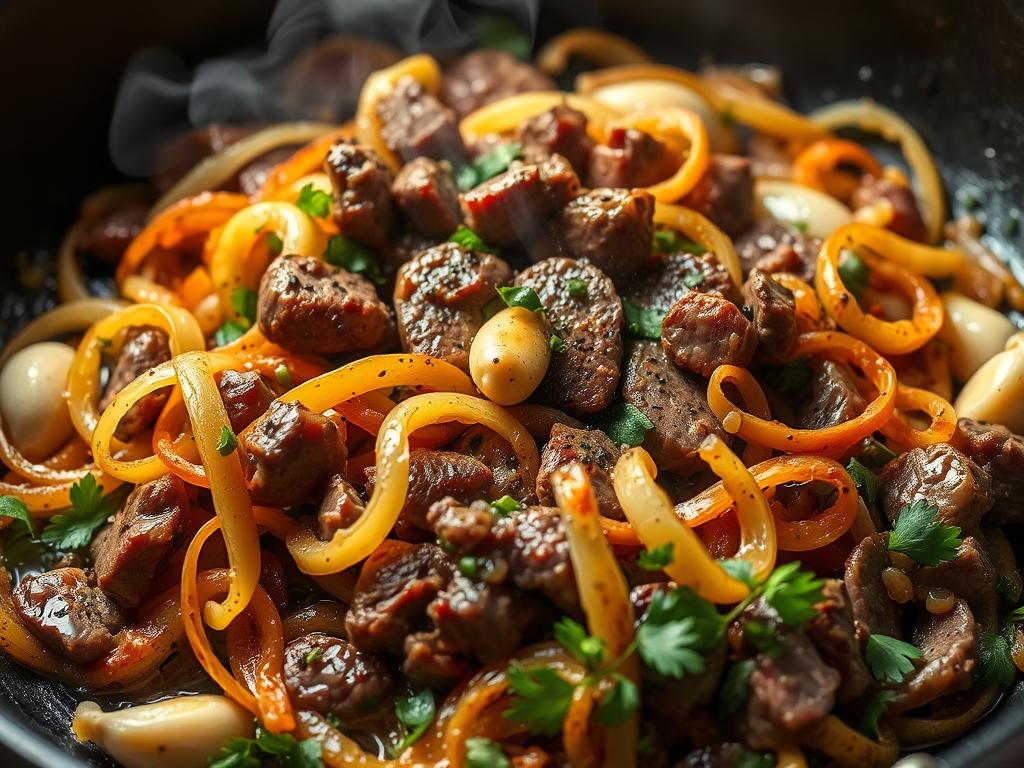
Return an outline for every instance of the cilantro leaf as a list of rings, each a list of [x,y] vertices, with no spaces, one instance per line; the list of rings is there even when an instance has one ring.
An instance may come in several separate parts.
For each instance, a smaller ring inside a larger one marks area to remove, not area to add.
[[[275,232],[271,231],[266,236],[266,240],[268,248],[272,255],[277,256],[283,251],[283,241]]]
[[[598,705],[597,716],[600,723],[606,726],[614,726],[623,722],[635,713],[639,704],[639,692],[635,684],[620,673],[615,673],[610,676],[612,687],[603,695]]]
[[[473,230],[463,225],[459,225],[455,231],[449,236],[448,240],[471,250],[489,253],[497,253],[497,250],[483,241]]]
[[[298,741],[290,734],[273,734],[257,726],[255,738],[232,738],[221,750],[221,757],[209,763],[209,768],[258,768],[265,763],[261,756],[270,756],[272,764],[279,765],[283,768],[324,768],[320,742],[316,737]]]
[[[523,61],[528,61],[532,50],[532,40],[517,23],[506,17],[488,15],[481,20],[478,32],[478,44],[480,48],[503,51]]]
[[[774,754],[770,753],[762,753],[745,750],[737,756],[735,763],[735,768],[774,768],[776,761]]]
[[[525,509],[524,505],[509,495],[505,495],[500,498],[495,500],[490,503],[492,513],[499,517],[508,515],[515,511]]]
[[[848,463],[846,469],[857,488],[859,493],[866,503],[870,505],[875,505],[879,487],[879,482],[876,475],[856,458],[851,458]]]
[[[20,521],[31,535],[35,534],[34,522],[28,509],[23,500],[15,496],[0,496],[0,516],[11,518],[15,521]]]
[[[754,575],[753,566],[751,562],[743,559],[730,558],[717,561],[719,566],[729,574],[733,578],[751,588],[756,587],[757,581]]]
[[[498,294],[508,307],[521,307],[535,312],[545,310],[536,292],[533,288],[524,286],[507,286],[498,288],[497,289]]]
[[[470,578],[475,578],[479,568],[479,560],[477,556],[473,555],[464,555],[458,559],[458,566],[461,573]]]
[[[723,636],[727,622],[726,617],[719,614],[714,604],[703,598],[688,586],[681,586],[666,592],[658,592],[652,597],[645,623],[656,624],[664,624],[688,619],[692,621],[692,630],[698,635],[694,646],[701,652],[708,651],[718,643]]]
[[[791,222],[791,226],[795,229],[802,234],[807,234],[809,230],[809,223],[806,221],[795,221]]]
[[[646,415],[632,404],[620,402],[613,405],[595,419],[596,425],[610,437],[614,443],[637,446],[643,443],[647,431],[654,428],[654,424],[648,419]]]
[[[568,278],[567,285],[568,293],[574,297],[585,297],[588,292],[588,286],[587,282],[579,278]]]
[[[257,313],[257,304],[258,296],[256,292],[243,285],[239,285],[232,290],[231,297],[231,304],[236,313],[250,326],[256,321]]]
[[[1011,605],[1019,602],[1021,597],[1021,589],[1004,576],[999,576],[996,582],[995,588],[1000,598]],[[1016,621],[1024,621],[1024,615],[1023,615]]]
[[[640,552],[636,559],[636,563],[642,570],[655,571],[663,569],[668,566],[673,562],[674,554],[674,546],[673,542],[669,541],[651,550],[646,549]]]
[[[285,759],[285,765],[289,768],[324,768],[321,742],[316,738],[309,738],[298,742],[296,746]]]
[[[395,703],[395,712],[398,719],[406,728],[408,732],[396,748],[396,753],[400,754],[424,734],[433,720],[436,712],[436,706],[433,693],[428,687],[409,697],[397,699]]]
[[[743,635],[759,652],[771,657],[777,657],[784,649],[784,644],[776,629],[772,624],[762,621],[749,619],[743,622]]]
[[[659,253],[669,254],[679,252],[684,252],[696,255],[701,255],[707,252],[707,248],[685,237],[675,230],[657,230],[654,234],[654,246]]]
[[[729,665],[719,689],[717,699],[717,712],[720,719],[725,719],[733,716],[738,713],[743,706],[748,696],[749,690],[749,679],[756,663],[754,659],[746,659]]]
[[[226,425],[222,425],[218,441],[215,447],[220,455],[226,457],[236,450],[238,443],[237,437],[231,429]]]
[[[549,341],[549,346],[552,351],[556,353],[564,353],[568,348],[568,346],[560,336],[556,334],[551,334]]]
[[[466,755],[465,764],[466,768],[509,768],[511,764],[498,743],[490,739],[481,737],[474,737],[466,740]]]
[[[900,552],[925,565],[934,566],[941,562],[954,559],[961,541],[959,526],[952,526],[937,522],[938,508],[923,499],[917,499],[912,504],[904,506],[899,512],[888,539],[888,550],[896,552]]]
[[[229,344],[244,335],[249,328],[234,321],[228,320],[221,327],[217,329],[214,335],[214,341],[216,346],[220,347]]]
[[[775,610],[785,625],[798,628],[816,615],[815,605],[824,599],[822,589],[825,581],[810,573],[799,570],[800,562],[793,562],[777,567],[765,582],[764,598]]]
[[[705,276],[703,272],[695,269],[691,269],[686,272],[683,278],[684,285],[689,288],[695,288],[701,285],[705,280]]]
[[[1010,656],[1010,650],[1006,639],[998,634],[986,632],[981,635],[978,647],[978,662],[974,672],[974,679],[977,684],[984,686],[995,685],[1004,689],[1012,685],[1016,677],[1017,670]]]
[[[870,271],[861,259],[853,251],[845,251],[845,257],[838,269],[840,277],[846,288],[858,300],[869,285]]]
[[[1015,624],[1024,622],[1024,605],[1021,605],[1009,613],[1006,618],[1006,621],[1011,624]]]
[[[807,361],[803,359],[796,359],[779,365],[767,366],[762,367],[759,372],[761,380],[771,388],[780,394],[787,395],[799,395],[803,393],[811,382],[812,373]]]
[[[324,261],[353,273],[361,275],[377,285],[383,285],[386,281],[373,251],[367,247],[350,238],[341,235],[331,236],[323,256]]]
[[[475,158],[471,163],[460,168],[456,175],[456,183],[460,190],[465,192],[490,179],[504,172],[514,160],[521,158],[523,154],[523,145],[515,142],[497,144],[493,149]]]
[[[874,695],[865,705],[859,725],[859,730],[866,735],[875,740],[879,739],[879,721],[891,702],[896,698],[895,692],[890,690],[883,690]]]
[[[86,546],[90,543],[95,533],[106,521],[113,511],[109,500],[103,498],[101,488],[92,474],[87,474],[81,480],[74,483],[70,491],[71,506],[66,512],[54,515],[42,532],[40,537],[43,542],[62,550],[71,550]]]
[[[553,669],[546,667],[527,667],[513,662],[508,669],[509,689],[514,697],[510,706],[503,714],[507,718],[523,724],[536,734],[553,736],[561,730],[573,696],[574,686],[563,678]]]
[[[221,749],[221,757],[210,760],[208,768],[260,768],[261,764],[260,758],[256,756],[257,748],[254,739],[236,737],[229,740]]]
[[[915,667],[911,660],[921,658],[922,654],[920,650],[914,646],[899,639],[879,634],[871,634],[868,640],[865,651],[865,657],[868,665],[875,679],[881,682],[900,683],[908,673],[912,672]]]
[[[556,640],[591,672],[597,669],[604,660],[606,649],[604,641],[600,638],[589,635],[584,627],[577,622],[567,617],[563,617],[559,622],[554,625],[554,635]]]
[[[330,206],[333,198],[331,194],[315,188],[311,182],[302,187],[298,199],[294,205],[311,217],[316,218],[324,218],[330,213]]]
[[[663,321],[666,314],[657,310],[644,308],[627,299],[623,299],[622,303],[628,332],[638,338],[657,340],[661,338]]]
[[[678,679],[687,674],[700,674],[705,669],[705,661],[701,653],[694,647],[700,638],[694,630],[694,621],[691,616],[681,620],[662,624],[647,621],[640,625],[636,633],[637,649],[645,664],[663,676]]]
[[[293,381],[290,370],[286,364],[282,363],[275,369],[274,373],[276,381],[282,386],[289,389],[293,388]]]

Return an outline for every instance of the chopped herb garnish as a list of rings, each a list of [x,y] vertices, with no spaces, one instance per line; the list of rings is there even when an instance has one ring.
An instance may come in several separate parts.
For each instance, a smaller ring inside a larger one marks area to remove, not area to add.
[[[490,739],[482,737],[473,737],[466,740],[466,753],[465,764],[466,768],[510,768],[511,764],[498,743]]]
[[[678,252],[683,252],[695,255],[702,255],[708,251],[706,247],[683,236],[675,230],[658,230],[654,232],[653,242],[657,251],[664,254],[670,254]]]
[[[743,624],[743,636],[757,651],[770,657],[776,657],[784,651],[785,644],[775,627],[765,621],[753,620],[745,620]]]
[[[436,712],[436,706],[433,693],[429,688],[425,688],[413,695],[405,698],[398,698],[395,703],[395,712],[398,719],[407,729],[406,735],[396,747],[395,753],[400,754],[423,735],[433,720]]]
[[[311,217],[316,218],[325,218],[329,213],[332,200],[332,195],[321,190],[316,189],[311,182],[302,187],[298,199],[294,205]]]
[[[904,506],[899,512],[888,539],[888,550],[895,552],[901,552],[921,564],[932,566],[955,558],[961,541],[961,529],[957,526],[946,525],[937,521],[938,508],[923,499],[917,499],[912,504]]]
[[[282,363],[276,367],[274,373],[276,381],[282,386],[290,389],[293,385],[293,381],[290,370],[286,364]]]
[[[639,704],[639,692],[636,685],[630,680],[620,673],[614,673],[608,676],[612,686],[602,696],[598,705],[597,716],[600,723],[608,727],[617,725],[625,721],[635,713]]]
[[[860,495],[868,505],[874,505],[876,501],[879,487],[879,482],[876,475],[856,458],[851,458],[848,463],[846,469],[857,488]]]
[[[859,727],[860,731],[871,738],[877,740],[880,734],[878,725],[880,719],[887,709],[890,703],[896,699],[896,692],[889,690],[882,690],[870,698],[864,708]]]
[[[560,336],[556,334],[551,334],[549,341],[549,346],[552,351],[556,353],[564,353],[568,348],[568,346]]]
[[[487,180],[504,172],[514,160],[521,158],[523,154],[523,146],[519,143],[512,142],[499,144],[489,151],[473,160],[471,164],[461,167],[456,175],[456,183],[460,190],[467,191]]]
[[[598,428],[605,432],[616,444],[625,444],[631,446],[636,446],[643,443],[647,431],[655,427],[643,412],[631,404],[622,402],[617,402],[595,419]]]
[[[495,254],[497,250],[483,241],[474,231],[463,225],[459,225],[457,229],[449,236],[448,240],[471,250]]]
[[[974,673],[974,681],[981,686],[990,686],[995,685],[1001,688],[1008,688],[1015,680],[1017,670],[1011,658],[1008,641],[1001,635],[985,631],[981,636],[978,647],[978,661]]]
[[[217,329],[214,335],[214,341],[216,346],[220,347],[225,346],[235,341],[243,336],[249,328],[234,321],[228,320],[221,327]]]
[[[865,290],[869,287],[870,277],[870,270],[857,254],[851,251],[845,251],[845,256],[838,268],[840,277],[846,288],[855,298],[859,299]]]
[[[859,460],[868,467],[874,470],[880,469],[893,460],[897,458],[897,454],[890,449],[883,443],[872,437],[866,440],[859,457]]]
[[[901,683],[906,675],[914,670],[914,665],[912,660],[921,658],[922,654],[920,650],[914,646],[899,639],[880,634],[872,633],[868,639],[865,651],[865,657],[868,665],[875,679],[881,682]]]
[[[235,451],[238,445],[238,441],[236,436],[229,426],[222,425],[218,441],[216,444],[216,449],[220,455],[226,457]]]
[[[0,517],[7,517],[21,522],[30,535],[34,535],[35,531],[34,522],[28,509],[23,500],[15,496],[0,496]]]
[[[524,505],[509,495],[505,495],[498,499],[491,502],[490,505],[492,513],[500,517],[525,508]]]
[[[545,666],[525,666],[513,661],[508,668],[509,689],[514,697],[509,708],[504,713],[505,717],[525,725],[536,734],[552,736],[560,732],[576,688],[553,669]]]
[[[636,564],[642,569],[652,571],[662,570],[673,562],[674,554],[674,544],[670,541],[650,550],[644,549],[636,558]]]
[[[498,294],[508,307],[521,307],[533,311],[543,311],[544,309],[539,297],[533,288],[524,286],[507,286],[498,288],[497,289]]]
[[[272,758],[273,764],[288,768],[323,768],[323,761],[319,739],[311,738],[300,741],[290,734],[273,734],[257,726],[255,739],[237,737],[233,738],[221,749],[221,756],[209,762],[209,768],[257,768],[264,763],[264,758]]]
[[[364,245],[350,238],[341,235],[337,235],[330,238],[322,259],[330,264],[341,267],[353,273],[362,275],[377,285],[383,285],[386,281],[373,251]]]
[[[258,296],[256,292],[246,286],[240,285],[232,289],[231,298],[231,304],[233,309],[246,324],[251,327],[255,321],[257,316],[257,310]]]
[[[800,562],[790,562],[776,568],[765,582],[763,595],[767,603],[775,609],[784,624],[791,627],[800,627],[816,614],[815,605],[823,601],[824,580],[816,577],[811,573],[799,570]]]
[[[95,533],[107,520],[113,511],[110,501],[102,496],[103,491],[92,474],[86,474],[83,478],[73,484],[70,493],[71,506],[66,512],[54,515],[42,532],[40,537],[42,541],[58,549],[67,551],[86,546],[90,543]]]
[[[1009,604],[1013,605],[1019,602],[1021,595],[1021,591],[1019,587],[1013,584],[1004,576],[999,576],[996,581],[995,588],[997,593],[1002,600]],[[1021,614],[1017,621],[1024,621],[1024,614]],[[1009,615],[1014,616],[1019,608]]]
[[[606,649],[604,641],[599,638],[589,635],[582,625],[568,617],[564,617],[554,625],[554,635],[556,640],[575,658],[586,667],[588,671],[595,672],[604,660]]]
[[[570,296],[577,297],[583,297],[587,295],[588,291],[587,282],[579,278],[569,278],[567,282],[567,286]]]
[[[269,251],[275,256],[280,255],[283,249],[283,242],[279,236],[274,232],[270,231],[266,236],[266,240]]]
[[[666,314],[655,309],[648,309],[640,306],[628,299],[623,299],[622,303],[628,332],[635,337],[652,340],[657,340],[661,338],[663,321]]]
[[[686,272],[683,278],[684,285],[689,288],[695,288],[701,285],[705,281],[705,277],[704,273],[696,269],[691,269]]]
[[[809,227],[808,222],[804,221],[796,221],[792,223],[793,228],[802,234],[807,234]]]
[[[308,667],[312,663],[323,654],[323,648],[317,647],[312,649],[305,655],[304,660],[304,665]]]
[[[736,757],[735,768],[774,768],[776,765],[776,759],[773,753],[764,753],[744,750]]]
[[[460,557],[458,564],[459,570],[466,576],[470,578],[475,578],[478,572],[479,563],[477,557],[473,555],[467,555]]]
[[[755,577],[752,563],[749,560],[734,558],[718,560],[718,565],[724,570],[733,578],[747,585],[748,587],[753,588],[757,585],[757,581]]]
[[[755,659],[745,659],[730,665],[727,669],[718,691],[717,702],[717,712],[721,720],[734,716],[741,710],[748,696],[749,690],[749,680],[755,665]]]

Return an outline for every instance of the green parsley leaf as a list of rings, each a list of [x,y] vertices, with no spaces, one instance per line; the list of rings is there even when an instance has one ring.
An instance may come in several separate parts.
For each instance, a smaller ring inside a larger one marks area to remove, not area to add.
[[[587,282],[579,278],[569,278],[567,282],[568,293],[574,297],[585,297],[588,292],[588,286]]]
[[[672,563],[674,558],[674,546],[673,542],[669,541],[651,550],[642,550],[636,559],[636,563],[642,570],[655,571],[663,569]]]
[[[657,340],[661,338],[663,321],[666,314],[657,310],[644,308],[627,299],[623,299],[622,303],[628,332],[638,338]]]
[[[473,555],[466,555],[459,558],[458,565],[460,572],[469,578],[475,578],[478,571],[478,558]]]
[[[87,474],[81,480],[74,483],[70,491],[71,507],[64,513],[54,515],[40,536],[42,541],[61,550],[71,550],[86,546],[90,543],[96,531],[104,524],[113,511],[109,500],[103,498],[101,488],[92,474]]]
[[[1004,576],[997,577],[995,586],[996,592],[1002,600],[1011,605],[1019,603],[1021,595],[1021,590],[1013,584]],[[1020,620],[1024,620],[1023,615]]]
[[[792,227],[802,234],[807,234],[809,227],[808,222],[804,221],[796,221],[791,223]]]
[[[695,288],[702,284],[705,280],[705,276],[703,272],[695,269],[689,269],[683,278],[683,282],[686,287],[691,288]]]
[[[796,359],[779,365],[765,366],[760,369],[760,377],[770,388],[783,395],[799,395],[803,393],[811,382],[812,374],[808,361],[801,359]]]
[[[857,300],[869,286],[870,271],[861,259],[853,251],[845,251],[845,257],[840,265],[838,270],[841,279],[846,288]]]
[[[283,249],[283,241],[275,232],[271,231],[265,237],[269,251],[275,256],[280,255]]]
[[[723,637],[727,622],[725,617],[719,613],[714,605],[686,585],[664,592],[658,592],[652,597],[645,623],[654,624],[662,624],[680,621],[686,619],[693,621],[692,629],[697,636],[694,647],[701,652],[711,650]]]
[[[597,426],[603,431],[617,444],[625,444],[631,446],[636,446],[643,443],[647,431],[654,428],[653,424],[642,411],[631,404],[622,402],[618,402],[594,419]]]
[[[868,505],[875,505],[879,487],[879,482],[876,475],[856,458],[851,458],[848,463],[846,469],[858,489],[859,494]]]
[[[220,347],[229,344],[244,335],[249,328],[236,322],[229,320],[224,323],[221,327],[217,329],[214,335],[214,341],[216,346]]]
[[[1016,624],[1024,622],[1024,605],[1018,607],[1008,614],[1006,618],[1006,621],[1011,624]]]
[[[455,231],[449,236],[448,240],[471,250],[489,253],[497,253],[497,250],[483,241],[474,231],[463,225],[459,225]]]
[[[221,757],[210,760],[208,768],[260,768],[261,760],[256,756],[257,748],[254,740],[240,737],[230,739],[221,749]]]
[[[743,635],[759,652],[771,657],[777,657],[784,649],[784,645],[775,627],[767,622],[755,620],[745,620],[743,624]]]
[[[654,234],[654,245],[657,251],[664,254],[683,252],[695,255],[701,255],[707,252],[707,248],[683,236],[675,230],[657,230]]]
[[[258,748],[268,754],[283,756],[287,755],[297,746],[297,741],[292,735],[287,733],[277,734],[272,733],[266,730],[261,727],[257,727],[256,732],[255,741]]]
[[[323,649],[318,647],[312,649],[305,655],[304,660],[304,665],[309,666],[314,661],[318,658],[323,655]]]
[[[35,534],[34,522],[28,509],[23,500],[15,496],[2,496],[0,499],[0,516],[11,518],[16,521],[20,521],[31,535]]]
[[[897,458],[897,454],[890,449],[883,443],[873,437],[866,440],[860,455],[859,460],[868,467],[874,470],[880,469],[893,460]]]
[[[509,495],[505,495],[498,499],[491,502],[490,505],[492,513],[499,517],[505,516],[515,511],[525,509],[524,505]]]
[[[736,757],[735,768],[773,768],[776,764],[775,756],[771,753],[762,753],[745,750]]]
[[[533,288],[524,286],[506,286],[497,288],[497,291],[500,297],[508,307],[521,307],[535,312],[545,310],[536,292]]]
[[[699,675],[705,668],[705,660],[701,653],[694,647],[700,638],[694,630],[694,621],[692,617],[687,617],[679,621],[661,624],[645,621],[636,631],[637,650],[647,666],[666,677],[680,679],[686,674]]]
[[[860,731],[871,738],[877,740],[880,734],[878,726],[881,717],[887,709],[889,704],[896,698],[895,692],[890,690],[883,690],[874,695],[866,704],[863,711],[859,726]]]
[[[955,559],[961,540],[959,526],[952,526],[937,522],[938,508],[923,499],[917,499],[911,504],[903,507],[899,512],[888,539],[888,550],[896,552],[900,552],[925,565],[934,566],[941,562]]]
[[[1016,668],[1010,656],[1009,646],[1006,639],[998,634],[986,632],[981,635],[978,647],[978,662],[974,672],[974,679],[977,684],[983,686],[996,685],[1004,689],[1012,685],[1016,677]]]
[[[630,680],[620,673],[613,673],[610,677],[612,684],[611,688],[603,695],[598,705],[597,716],[600,723],[608,727],[620,724],[633,715],[636,711],[639,704],[639,692],[636,685]]]
[[[330,238],[322,259],[330,264],[341,267],[353,273],[361,275],[377,285],[383,285],[386,281],[373,251],[367,247],[350,238],[341,235],[337,235]]]
[[[261,755],[271,756],[277,759],[270,762],[283,768],[323,768],[323,764],[320,741],[314,738],[297,741],[291,734],[273,734],[257,726],[255,739],[233,738],[221,749],[221,757],[210,762],[209,768],[259,768],[263,763]]]
[[[865,650],[865,657],[868,665],[875,679],[881,682],[900,683],[908,673],[912,672],[915,667],[911,660],[921,658],[922,654],[920,650],[914,646],[899,639],[879,634],[870,634]]]
[[[395,703],[395,712],[398,719],[407,729],[407,733],[396,749],[396,753],[400,754],[424,734],[433,720],[436,712],[436,705],[433,693],[428,687],[409,697],[397,699]]]
[[[748,696],[749,690],[749,679],[756,663],[754,659],[746,659],[729,665],[719,689],[717,699],[717,711],[720,719],[725,719],[733,716],[738,713],[743,706]]]
[[[752,588],[756,587],[757,581],[754,575],[753,566],[751,562],[743,559],[730,558],[717,561],[718,565],[724,570],[733,578]]]
[[[559,622],[554,625],[554,637],[570,654],[584,665],[589,671],[593,672],[600,666],[604,659],[606,651],[605,643],[599,638],[589,635],[584,627],[577,622],[567,617],[563,617]]]
[[[308,183],[302,187],[298,199],[294,205],[311,217],[316,218],[325,218],[329,213],[332,200],[332,195],[321,190],[315,189],[312,183]]]
[[[231,297],[231,304],[236,313],[250,326],[255,322],[257,315],[257,304],[258,296],[256,292],[242,285],[236,287],[232,290]]]
[[[276,381],[282,386],[289,389],[293,387],[293,380],[289,369],[287,365],[283,363],[276,367],[274,373]]]
[[[466,757],[465,762],[466,768],[510,768],[511,764],[498,743],[490,739],[481,737],[474,737],[466,740]]]
[[[289,768],[323,768],[322,747],[318,738],[309,738],[299,742],[285,760],[285,765]]]
[[[222,425],[218,441],[215,447],[219,454],[226,457],[236,450],[238,443],[237,438],[231,429],[226,425]]]
[[[811,573],[799,570],[800,562],[793,562],[777,567],[765,582],[764,598],[775,610],[785,625],[798,628],[816,615],[815,605],[824,599],[822,589],[825,581],[816,577]]]
[[[478,31],[478,44],[480,48],[503,51],[523,61],[528,61],[533,48],[531,39],[517,23],[507,17],[487,15],[481,20]]]
[[[552,736],[560,732],[573,696],[574,686],[563,678],[552,668],[540,666],[530,668],[514,662],[508,668],[509,689],[514,697],[510,707],[503,713],[505,717],[525,725],[534,733]]]
[[[522,157],[523,153],[523,146],[519,143],[511,142],[496,145],[493,149],[474,159],[471,164],[461,167],[456,175],[456,183],[461,191],[466,191],[506,171],[513,161]]]
[[[549,346],[552,351],[556,353],[564,353],[568,348],[568,346],[560,336],[556,334],[551,334],[549,341]]]

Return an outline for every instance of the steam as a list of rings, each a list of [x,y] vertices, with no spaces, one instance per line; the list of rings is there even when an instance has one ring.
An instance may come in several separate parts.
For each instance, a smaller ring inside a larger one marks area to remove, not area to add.
[[[388,45],[398,53],[455,51],[471,45],[481,16],[503,16],[531,35],[536,28],[540,0],[469,0],[457,3],[440,0],[279,0],[270,19],[264,49],[245,51],[205,61],[192,70],[170,49],[150,49],[140,52],[130,63],[120,87],[109,134],[109,149],[116,168],[131,176],[151,175],[159,147],[190,130],[215,123],[257,124],[275,121],[306,119],[341,121],[351,114],[364,74],[377,66],[370,53],[350,52],[351,61],[338,67],[337,76],[320,84],[320,94],[299,88],[287,78],[291,69],[322,40],[336,34],[364,38]]]

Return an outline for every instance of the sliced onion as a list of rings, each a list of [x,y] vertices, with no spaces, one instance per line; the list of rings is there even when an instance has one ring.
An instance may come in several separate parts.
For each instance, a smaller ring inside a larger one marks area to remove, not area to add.
[[[760,219],[771,219],[792,225],[806,226],[807,235],[823,238],[828,237],[834,230],[854,220],[848,208],[829,195],[793,182],[760,178],[755,184],[755,215]]]
[[[127,306],[126,302],[117,299],[89,298],[64,304],[32,320],[7,343],[0,358],[0,368],[15,353],[33,343],[49,340],[68,333],[75,333],[83,331],[100,319],[114,313]]]

